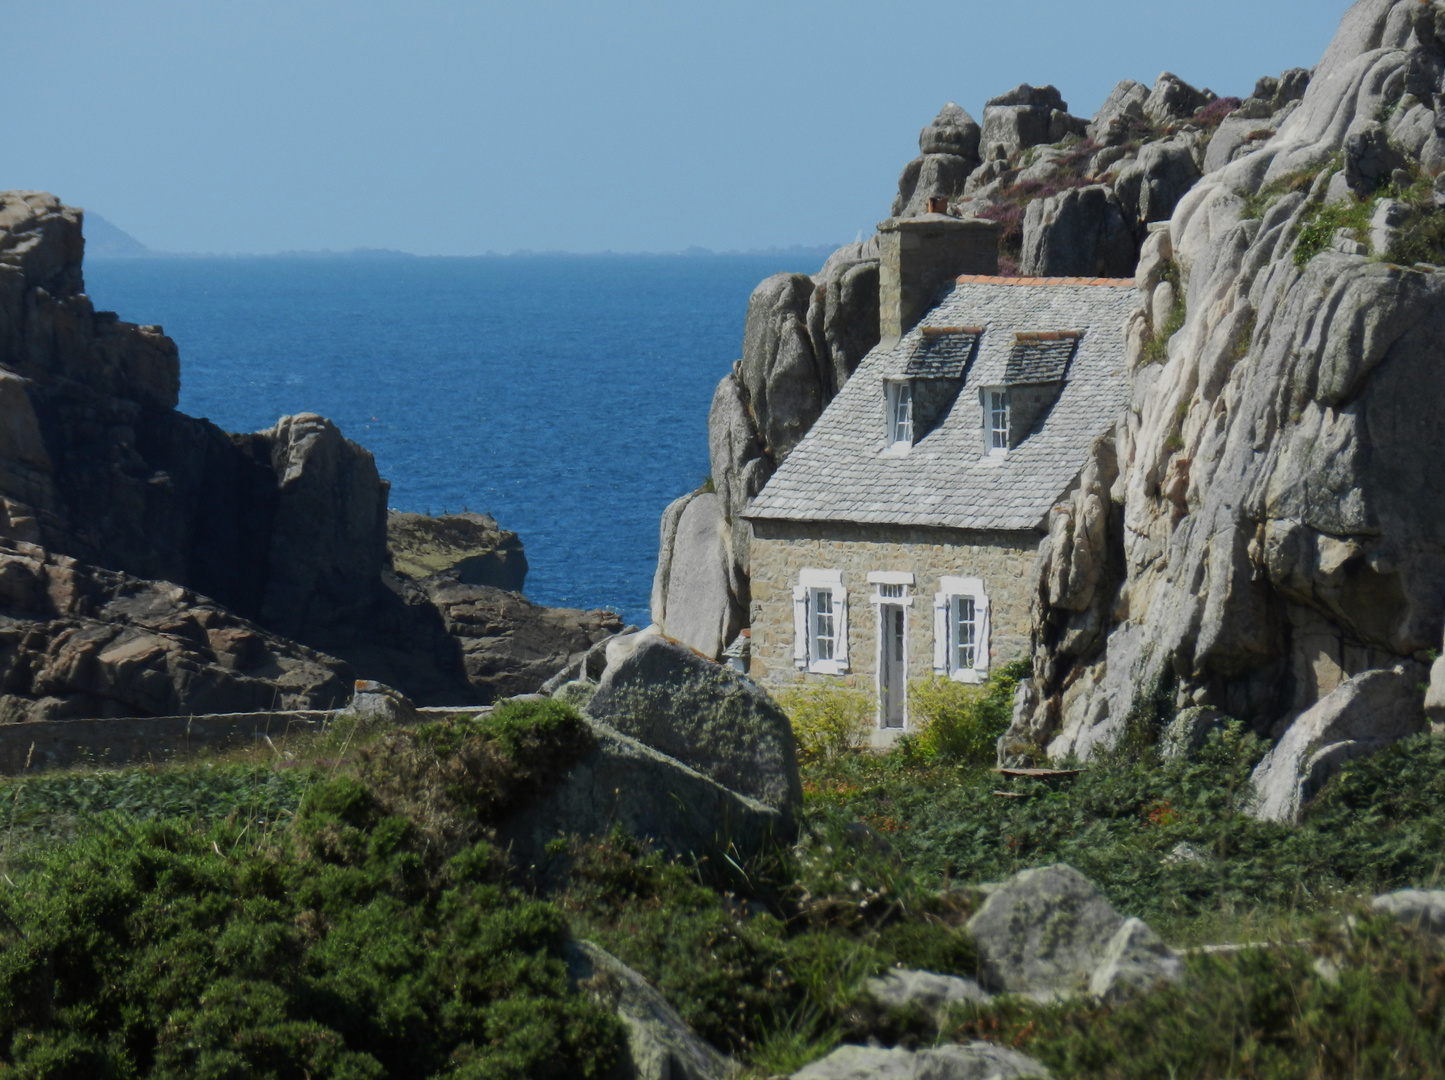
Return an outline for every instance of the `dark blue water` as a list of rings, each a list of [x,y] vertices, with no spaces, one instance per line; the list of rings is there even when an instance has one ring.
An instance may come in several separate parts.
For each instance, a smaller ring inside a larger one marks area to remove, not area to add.
[[[484,511],[521,535],[531,567],[525,592],[537,603],[610,608],[645,625],[660,513],[670,500],[695,487],[707,473],[706,418],[713,389],[740,351],[746,299],[758,280],[780,270],[814,270],[783,257],[524,257],[463,259],[335,258],[160,259],[97,261],[86,266],[87,289],[98,308],[117,311],[127,321],[161,324],[181,349],[181,409],[236,432],[268,428],[282,415],[310,410],[333,419],[344,434],[368,448],[391,487],[392,508],[417,512]]]

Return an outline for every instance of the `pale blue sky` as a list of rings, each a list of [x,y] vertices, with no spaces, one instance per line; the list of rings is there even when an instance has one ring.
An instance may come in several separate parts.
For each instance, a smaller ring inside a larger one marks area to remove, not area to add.
[[[42,188],[98,212],[155,249],[225,252],[382,247],[427,254],[478,254],[488,250],[663,251],[698,245],[721,250],[847,241],[885,216],[900,167],[916,153],[917,130],[950,98],[979,118],[983,100],[1023,81],[1056,83],[1075,113],[1089,116],[1121,77],[1150,81],[1164,68],[1223,94],[1246,95],[1257,76],[1316,63],[1347,5],[1346,0],[1061,0],[862,3],[849,0],[744,0],[728,3],[249,0],[228,4],[197,0],[4,0],[0,64],[0,187]]]

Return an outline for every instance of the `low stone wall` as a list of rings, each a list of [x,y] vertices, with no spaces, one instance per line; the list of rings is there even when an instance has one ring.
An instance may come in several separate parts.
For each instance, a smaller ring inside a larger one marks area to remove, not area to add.
[[[13,776],[75,766],[116,766],[173,761],[197,752],[215,752],[256,745],[268,738],[280,750],[288,737],[320,731],[339,711],[308,710],[189,716],[71,720],[0,725],[0,775]],[[441,716],[464,710],[448,708],[424,708],[416,710],[424,718]]]

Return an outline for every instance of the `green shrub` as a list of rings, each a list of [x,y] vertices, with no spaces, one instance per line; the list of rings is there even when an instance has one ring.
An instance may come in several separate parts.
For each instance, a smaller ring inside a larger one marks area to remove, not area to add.
[[[779,694],[777,700],[790,720],[800,756],[806,759],[829,759],[864,745],[874,724],[875,704],[873,696],[864,691],[835,685],[805,684],[789,688]]]
[[[909,687],[910,718],[919,731],[915,746],[926,756],[966,765],[992,764],[995,759],[997,741],[1010,724],[1013,692],[1020,678],[1027,677],[1029,662],[1008,664],[980,685],[970,685],[937,676],[911,683]]]
[[[381,1078],[446,1074],[503,1078],[606,1076],[625,1053],[625,1033],[615,1017],[568,989],[561,950],[568,933],[559,911],[507,888],[497,853],[484,844],[465,851],[429,880],[415,873],[422,859],[409,823],[385,814],[376,799],[353,779],[339,777],[308,792],[293,835],[254,845],[243,827],[162,822],[124,824],[101,818],[76,842],[56,848],[4,898],[7,919],[0,957],[0,1059],[22,1076]]]
[[[1331,203],[1314,203],[1306,210],[1293,256],[1296,267],[1303,268],[1318,254],[1332,247],[1336,231],[1345,230],[1357,241],[1364,241],[1378,198],[1359,199],[1351,195],[1342,201]]]
[[[1141,364],[1164,363],[1168,357],[1168,343],[1183,326],[1187,317],[1187,307],[1178,264],[1171,260],[1165,264],[1161,276],[1161,282],[1169,282],[1174,288],[1174,302],[1163,326],[1151,329],[1144,343]]]
[[[357,773],[384,806],[417,824],[443,854],[475,841],[486,829],[530,799],[554,786],[595,744],[590,730],[574,708],[558,700],[507,702],[488,714],[455,716],[414,729],[397,729],[358,753]]]
[[[1347,925],[1336,915],[1314,919],[1302,932],[1313,942],[1307,947],[1279,946],[1188,958],[1184,980],[1119,1006],[1081,1000],[1041,1008],[1016,1000],[956,1010],[950,1034],[955,1038],[984,1037],[1012,1045],[1044,1062],[1056,1077],[1125,1080],[1238,1078],[1242,1080],[1308,1080],[1367,1077],[1423,1080],[1445,1076],[1445,956],[1437,938],[1415,937],[1393,923],[1357,910]]]

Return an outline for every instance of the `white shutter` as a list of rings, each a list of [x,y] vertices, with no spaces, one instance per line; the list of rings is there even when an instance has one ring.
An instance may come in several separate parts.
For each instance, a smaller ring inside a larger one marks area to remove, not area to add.
[[[833,600],[835,623],[835,637],[834,654],[837,670],[840,674],[848,670],[848,611],[846,590],[837,586],[833,591]]]
[[[808,664],[808,590],[806,586],[800,585],[793,588],[794,639],[793,659],[795,666],[800,669],[806,669]]]
[[[976,626],[977,624],[974,670],[982,674],[987,672],[989,665],[990,604],[987,596],[980,590],[975,598]]]
[[[946,674],[948,669],[949,627],[952,603],[952,599],[947,593],[935,593],[933,604],[934,618],[933,666],[935,674]]]

